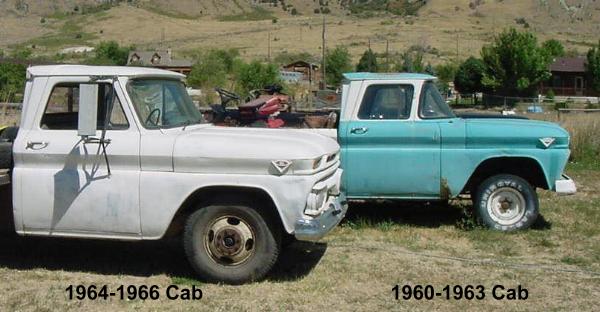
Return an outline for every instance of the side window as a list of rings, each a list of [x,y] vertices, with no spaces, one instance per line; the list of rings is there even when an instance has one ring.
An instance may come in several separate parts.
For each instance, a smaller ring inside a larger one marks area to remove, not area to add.
[[[439,92],[437,88],[433,82],[424,82],[422,93],[420,99],[419,116],[423,119],[435,119],[450,118],[455,117],[448,105],[442,97]]]
[[[78,126],[79,94],[79,84],[59,84],[54,87],[51,93],[43,115],[39,126],[43,129],[54,130],[76,130]],[[99,85],[98,114],[98,129],[101,130],[104,125],[104,121],[107,115],[106,110],[110,108],[108,130],[120,130],[129,128],[129,124],[126,118],[120,100],[115,96],[112,105],[109,105],[108,98],[111,92],[111,87],[108,83]]]
[[[360,107],[358,115],[359,119],[385,119],[389,120],[408,119],[410,115],[414,92],[414,87],[411,85],[372,85],[367,88]]]

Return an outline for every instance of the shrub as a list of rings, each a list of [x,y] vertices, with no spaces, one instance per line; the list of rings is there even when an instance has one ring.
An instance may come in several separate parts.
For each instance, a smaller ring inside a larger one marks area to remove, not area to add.
[[[546,98],[549,100],[554,100],[555,98],[555,94],[553,90],[554,89],[549,89],[546,93]]]
[[[556,102],[554,105],[554,109],[558,111],[560,109],[565,109],[569,107],[568,103],[566,102]]]

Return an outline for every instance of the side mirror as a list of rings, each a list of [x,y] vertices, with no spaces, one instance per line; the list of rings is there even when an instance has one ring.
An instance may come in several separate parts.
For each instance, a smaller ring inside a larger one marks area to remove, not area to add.
[[[79,84],[79,102],[78,125],[78,135],[84,137],[96,136],[97,124],[98,102],[98,84]]]

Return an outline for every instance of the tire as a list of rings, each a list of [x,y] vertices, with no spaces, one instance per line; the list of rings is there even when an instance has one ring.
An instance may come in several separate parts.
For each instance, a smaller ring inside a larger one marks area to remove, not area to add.
[[[0,142],[0,169],[12,169],[13,165],[13,158],[12,151],[13,143],[9,142]]]
[[[535,221],[539,214],[539,202],[535,190],[526,180],[514,175],[503,174],[490,177],[479,185],[475,198],[474,203],[475,212],[483,223],[487,226],[493,229],[507,232],[521,230],[529,228]]]
[[[260,280],[268,273],[275,263],[278,257],[280,249],[280,241],[276,232],[270,228],[265,217],[255,210],[247,206],[237,206],[210,206],[202,208],[190,215],[185,226],[183,236],[184,247],[188,260],[193,268],[201,277],[210,282],[233,284],[240,284]]]
[[[14,142],[18,133],[19,127],[7,127],[0,132],[0,141]]]

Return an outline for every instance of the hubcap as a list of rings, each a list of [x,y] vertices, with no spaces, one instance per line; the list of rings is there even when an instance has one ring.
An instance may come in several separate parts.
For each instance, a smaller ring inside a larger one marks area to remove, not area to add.
[[[255,238],[251,227],[243,220],[237,217],[231,216],[225,216],[217,219],[209,226],[207,231],[204,236],[204,245],[208,253],[212,260],[220,264],[230,266],[238,265],[246,261],[254,252],[254,244]]]
[[[518,190],[507,187],[503,187],[495,190],[488,198],[487,205],[488,212],[491,218],[496,222],[502,225],[512,225],[519,221],[525,214],[526,203],[524,197]]]

